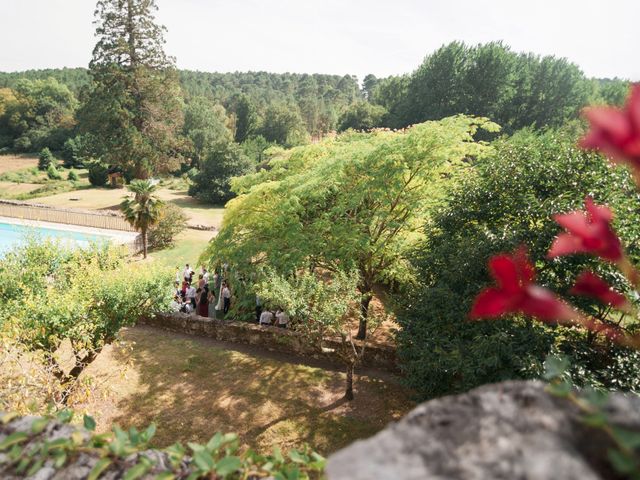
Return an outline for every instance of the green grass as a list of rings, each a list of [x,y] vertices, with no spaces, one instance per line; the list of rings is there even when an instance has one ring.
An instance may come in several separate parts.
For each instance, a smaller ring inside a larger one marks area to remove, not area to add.
[[[212,238],[214,232],[187,229],[178,236],[173,247],[161,250],[149,252],[149,257],[159,264],[165,266],[173,267],[178,266],[183,267],[187,262],[195,267],[199,257],[207,245],[208,241]]]
[[[372,435],[403,415],[413,406],[406,391],[395,382],[367,376],[356,377],[354,402],[346,402],[342,399],[345,379],[344,373],[302,365],[268,357],[250,346],[238,351],[227,350],[210,340],[181,336],[151,328],[131,328],[120,333],[126,345],[107,347],[89,368],[84,378],[94,386],[93,392],[88,400],[74,406],[77,411],[84,410],[96,416],[99,431],[104,431],[114,422],[125,428],[135,426],[140,428],[154,421],[159,429],[154,441],[159,446],[188,441],[206,442],[216,430],[238,433],[243,444],[262,452],[269,451],[274,443],[286,450],[306,442],[325,455],[358,439]]]

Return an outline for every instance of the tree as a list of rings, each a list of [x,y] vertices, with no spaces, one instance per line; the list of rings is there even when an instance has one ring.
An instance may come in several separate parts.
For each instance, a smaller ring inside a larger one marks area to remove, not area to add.
[[[200,170],[193,178],[193,183],[189,188],[188,194],[201,201],[218,205],[223,205],[234,196],[230,184],[231,178],[249,173],[254,169],[254,164],[250,158],[246,156],[240,146],[231,142],[217,144],[211,148],[204,161]]]
[[[53,155],[49,149],[45,147],[45,148],[41,150],[39,155],[38,162],[38,169],[42,171],[46,171],[55,159],[54,159]]]
[[[0,261],[0,337],[6,335],[24,349],[35,354],[29,357],[29,362],[42,360],[57,382],[57,389],[50,393],[52,401],[64,405],[74,390],[81,374],[97,357],[104,347],[113,342],[123,326],[132,325],[143,315],[154,315],[167,309],[172,295],[165,285],[170,276],[169,272],[155,269],[148,265],[138,266],[126,263],[123,249],[108,245],[93,246],[85,249],[72,249],[47,238],[29,237],[25,243],[5,253]],[[60,348],[66,344],[71,352],[71,362],[61,361],[68,354],[59,355]]]
[[[381,125],[381,123],[386,111],[383,107],[363,101],[360,101],[353,104],[343,111],[338,120],[338,132],[351,128],[357,130],[368,130]]]
[[[228,203],[223,227],[204,255],[212,261],[224,258],[237,269],[249,274],[261,265],[269,266],[281,274],[288,275],[301,269],[356,270],[360,277],[361,319],[358,338],[365,337],[370,302],[376,282],[405,281],[410,275],[406,255],[421,236],[420,226],[429,210],[438,204],[443,183],[458,181],[457,173],[465,170],[465,158],[483,153],[486,147],[473,141],[473,136],[479,128],[495,129],[495,125],[482,119],[456,117],[415,126],[407,132],[346,133],[336,139],[293,149],[271,159],[266,168],[233,182],[233,190],[240,195]]]
[[[201,169],[205,157],[218,143],[227,143],[233,141],[233,135],[229,125],[229,119],[223,106],[218,104],[214,104],[209,100],[203,97],[196,97],[188,102],[185,108],[184,124],[183,131],[185,136],[191,141],[193,158]]]
[[[364,77],[363,82],[363,93],[366,100],[371,101],[373,98],[373,93],[379,81],[379,80],[374,74],[369,74]]]
[[[290,278],[277,275],[273,272],[267,272],[265,279],[256,286],[256,292],[265,304],[282,308],[287,312],[291,320],[290,326],[300,334],[300,338],[320,354],[330,351],[344,364],[346,372],[345,399],[350,401],[354,399],[353,387],[355,367],[362,362],[366,347],[366,342],[355,342],[351,331],[353,318],[358,318],[359,312],[358,304],[359,298],[357,287],[359,281],[356,273],[349,274],[339,271],[334,274],[329,281],[321,278],[316,272],[305,272]],[[328,345],[328,341],[339,339],[339,344],[337,348]],[[376,321],[370,323],[372,328],[380,324],[376,316]]]
[[[154,13],[157,9],[155,0],[99,0],[96,7],[97,41],[89,67],[92,79],[92,89],[80,115],[82,130],[93,134],[94,148],[106,163],[121,166],[133,173],[136,178],[146,178],[150,175],[175,169],[180,158],[179,152],[182,147],[178,136],[183,124],[181,94],[173,59],[166,56],[163,49],[165,28],[155,24]]]
[[[270,105],[265,112],[261,127],[256,132],[261,135],[269,142],[274,142],[287,147],[306,143],[307,139],[307,134],[297,108],[292,108],[280,104]]]
[[[13,140],[13,145],[17,150],[28,151],[37,151],[45,147],[56,150],[60,148],[75,126],[74,114],[78,103],[71,91],[64,85],[51,78],[43,80],[34,80],[22,79],[16,83],[13,92],[13,96],[6,96],[2,103],[4,111],[0,125]]]
[[[147,254],[147,231],[161,219],[162,213],[163,202],[153,194],[156,190],[157,186],[146,180],[133,180],[128,187],[129,191],[134,194],[133,198],[127,197],[120,203],[120,208],[123,213],[125,218],[135,229],[141,233],[143,246],[143,256],[146,260]]]
[[[249,96],[243,93],[232,96],[230,103],[230,109],[235,116],[235,133],[234,138],[236,142],[241,143],[245,141],[253,132],[257,124],[257,114],[256,109]]]

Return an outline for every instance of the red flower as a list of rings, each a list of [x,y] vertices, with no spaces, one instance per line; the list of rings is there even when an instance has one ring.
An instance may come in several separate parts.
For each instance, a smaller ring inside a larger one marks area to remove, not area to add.
[[[489,266],[492,276],[496,279],[497,287],[486,288],[476,298],[470,314],[471,319],[488,318],[494,318],[513,313],[520,313],[537,318],[541,320],[570,321],[578,316],[571,308],[559,299],[550,291],[535,284],[535,271],[528,259],[524,249],[520,249],[512,255],[504,254],[492,257],[489,262]]]
[[[629,305],[625,296],[614,290],[603,280],[591,271],[583,271],[578,277],[573,287],[569,293],[575,295],[581,295],[594,297],[606,304],[610,305],[614,307],[623,309],[628,307]]]
[[[636,84],[631,87],[631,92],[624,110],[611,107],[592,107],[584,110],[584,114],[591,125],[591,129],[581,141],[580,146],[587,149],[598,149],[610,157],[614,161],[630,163],[634,168],[640,168],[640,84]]]
[[[621,243],[611,227],[611,221],[613,217],[612,211],[606,206],[596,205],[591,198],[587,197],[585,201],[586,212],[578,211],[554,216],[555,221],[567,231],[558,235],[548,253],[549,258],[577,253],[588,252],[597,255],[606,260],[617,262],[623,258],[623,253]]]

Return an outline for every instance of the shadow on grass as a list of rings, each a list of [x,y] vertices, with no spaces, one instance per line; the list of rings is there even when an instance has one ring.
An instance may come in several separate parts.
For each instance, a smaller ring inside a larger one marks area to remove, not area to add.
[[[400,386],[369,377],[360,377],[356,384],[356,400],[352,402],[343,401],[344,377],[342,373],[281,361],[254,353],[226,350],[217,346],[144,327],[131,329],[123,333],[124,340],[135,342],[133,350],[114,351],[114,355],[130,356],[129,360],[138,374],[138,386],[117,400],[117,414],[112,420],[121,425],[142,427],[152,422],[158,425],[156,446],[165,446],[178,441],[206,441],[217,431],[238,433],[243,443],[260,451],[268,451],[274,443],[285,449],[307,443],[325,455],[361,438],[370,436],[409,410],[412,406]]]

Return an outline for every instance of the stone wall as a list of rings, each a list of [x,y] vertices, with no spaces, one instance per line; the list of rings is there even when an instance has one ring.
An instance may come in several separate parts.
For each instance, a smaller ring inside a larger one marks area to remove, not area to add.
[[[200,316],[177,313],[169,315],[161,315],[154,318],[140,320],[140,323],[169,331],[211,338],[222,341],[259,346],[267,350],[295,355],[306,358],[311,357],[328,361],[337,366],[342,366],[330,352],[321,353],[309,347],[296,332],[275,327],[266,327],[243,322],[216,320]],[[387,345],[377,345],[367,344],[364,358],[363,367],[376,369],[394,373],[399,373],[395,349]],[[329,341],[324,345],[330,349],[338,346],[338,341]]]

